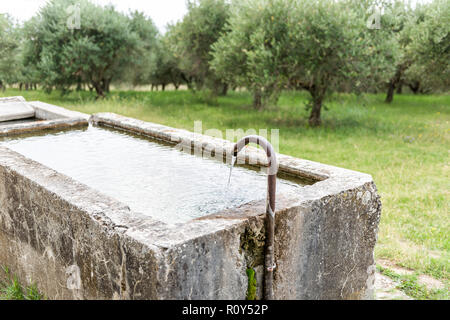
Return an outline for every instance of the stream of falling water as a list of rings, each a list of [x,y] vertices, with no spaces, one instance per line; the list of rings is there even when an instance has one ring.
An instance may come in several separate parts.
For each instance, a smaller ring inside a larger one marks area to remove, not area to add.
[[[227,189],[229,189],[231,181],[232,171],[235,164],[237,160],[237,157],[233,156],[232,157],[230,169],[229,176],[228,178]]]

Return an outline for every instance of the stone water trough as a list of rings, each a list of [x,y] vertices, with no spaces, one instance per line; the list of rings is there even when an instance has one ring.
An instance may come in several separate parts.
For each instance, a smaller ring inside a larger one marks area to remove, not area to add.
[[[236,181],[249,184],[244,187],[240,185],[223,195],[215,183],[208,170],[221,177],[228,166],[217,160],[198,159],[198,152],[214,151],[226,160],[234,144],[217,138],[108,113],[90,116],[40,102],[26,102],[22,97],[0,98],[0,265],[6,266],[24,283],[33,283],[48,299],[246,299],[250,283],[247,271],[252,268],[256,274],[256,295],[262,298],[264,241],[265,187],[260,173],[253,172],[267,165],[265,154],[255,148],[247,148],[241,159],[253,165],[236,168]],[[273,286],[275,299],[372,299],[375,275],[374,249],[382,205],[376,187],[370,175],[279,154],[279,183],[275,227],[275,269]],[[134,173],[129,164],[145,159],[146,147],[155,145],[146,156],[159,160],[152,152],[178,153],[165,174],[142,161],[142,173],[138,172],[133,181],[128,178]],[[205,192],[176,179],[177,161],[186,161],[192,168],[201,167],[194,175],[213,181]],[[81,158],[71,161],[73,152],[82,154],[85,150],[94,150],[102,160],[96,168]],[[112,155],[121,150],[127,155],[117,161],[117,168],[108,166],[115,161]],[[216,196],[237,201],[220,207],[221,203]],[[193,155],[175,149],[181,146],[194,149]],[[120,148],[114,148],[114,139],[125,139]],[[191,206],[189,198],[200,198],[199,205]],[[104,140],[96,140],[96,135],[102,135]]]

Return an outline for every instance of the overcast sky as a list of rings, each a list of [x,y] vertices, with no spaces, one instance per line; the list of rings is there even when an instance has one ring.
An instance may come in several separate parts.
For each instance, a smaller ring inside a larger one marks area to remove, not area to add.
[[[182,18],[186,11],[186,0],[91,0],[92,2],[103,5],[112,3],[119,11],[128,12],[130,8],[131,10],[137,9],[144,12],[151,17],[154,22],[161,31],[164,31],[167,23],[176,21]],[[8,13],[12,16],[21,21],[24,21],[30,18],[38,12],[39,8],[43,6],[49,0],[0,0],[0,13]]]

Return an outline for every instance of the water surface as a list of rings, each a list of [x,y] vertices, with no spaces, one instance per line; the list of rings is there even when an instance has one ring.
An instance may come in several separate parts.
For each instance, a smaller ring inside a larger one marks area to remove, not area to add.
[[[1,138],[0,144],[26,156],[120,201],[128,205],[133,210],[169,223],[181,222],[242,205],[253,200],[266,199],[267,178],[264,173],[239,166],[234,166],[230,183],[228,186],[230,165],[211,159],[203,158],[185,153],[174,148],[145,138],[135,136],[124,132],[92,126],[86,129],[46,133],[45,135]],[[301,187],[298,183],[278,178],[277,193],[295,192]]]

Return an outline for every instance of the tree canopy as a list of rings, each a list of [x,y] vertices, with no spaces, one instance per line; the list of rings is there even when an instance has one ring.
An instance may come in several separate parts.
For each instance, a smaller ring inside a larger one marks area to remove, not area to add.
[[[423,79],[435,88],[447,90],[450,86],[450,2],[445,0],[436,0],[426,5],[421,11],[423,18],[419,20],[411,34],[411,46],[410,50],[414,55],[415,66],[421,72]]]
[[[14,27],[14,23],[10,16],[4,14],[0,14],[0,89],[4,87],[5,84],[14,82],[17,78],[18,61],[17,58],[18,54],[18,50],[20,43],[16,28]]]
[[[50,0],[37,15],[19,26],[8,15],[0,15],[0,87],[11,85],[34,87],[38,84],[48,91],[59,89],[62,93],[87,86],[101,97],[105,96],[112,83],[160,86],[164,89],[170,83],[177,88],[184,83],[194,90],[206,89],[216,94],[225,94],[229,87],[246,89],[251,92],[255,108],[261,109],[268,105],[275,105],[282,90],[306,90],[310,97],[307,107],[311,110],[309,122],[312,126],[320,125],[322,108],[329,94],[341,91],[358,93],[387,91],[386,102],[392,101],[395,91],[401,92],[403,86],[407,86],[415,93],[448,91],[450,78],[449,56],[450,2],[446,0],[434,0],[428,3],[411,7],[403,0],[382,1],[370,0],[188,0],[188,13],[177,24],[169,25],[165,34],[160,34],[152,20],[141,12],[120,13],[111,6],[98,6],[87,0]],[[79,14],[80,25],[71,25],[74,12]],[[75,6],[76,10],[66,10]]]
[[[229,30],[213,47],[214,59],[212,63],[213,68],[228,81],[248,88],[254,93],[254,106],[260,108],[271,101],[276,101],[280,90],[290,85],[307,90],[311,95],[311,108],[310,125],[319,125],[322,103],[327,93],[331,92],[342,80],[352,81],[354,86],[360,85],[362,81],[373,82],[379,79],[379,73],[392,72],[391,66],[395,55],[395,42],[385,37],[385,31],[367,29],[367,12],[370,1],[358,5],[356,1],[308,0],[247,0],[234,4],[227,29]]]
[[[187,2],[188,12],[181,21],[174,25],[170,26],[167,37],[171,50],[174,54],[178,62],[179,69],[184,73],[191,85],[198,89],[208,87],[217,92],[222,92],[226,91],[226,84],[212,70],[209,63],[212,59],[211,51],[211,46],[215,43],[224,31],[225,24],[229,15],[229,5],[227,0],[197,0]]]
[[[75,84],[86,83],[92,86],[100,97],[104,96],[111,82],[122,75],[124,71],[123,66],[128,66],[131,58],[139,48],[139,34],[133,30],[129,18],[118,12],[111,6],[103,7],[95,5],[88,1],[60,0],[52,0],[41,11],[38,17],[34,21],[33,33],[28,40],[34,43],[37,66],[44,80],[43,85],[48,89],[55,87],[64,90]],[[78,29],[72,29],[67,27],[68,15],[65,9],[70,5],[80,5],[80,16],[82,16],[82,26]]]
[[[160,46],[158,41],[159,33],[151,18],[147,17],[142,13],[137,11],[133,11],[130,16],[130,30],[138,35],[138,39],[135,50],[130,53],[128,61],[124,66],[127,69],[123,71],[127,74],[124,80],[130,82],[134,85],[144,85],[151,82],[151,74],[157,66],[156,65]]]

